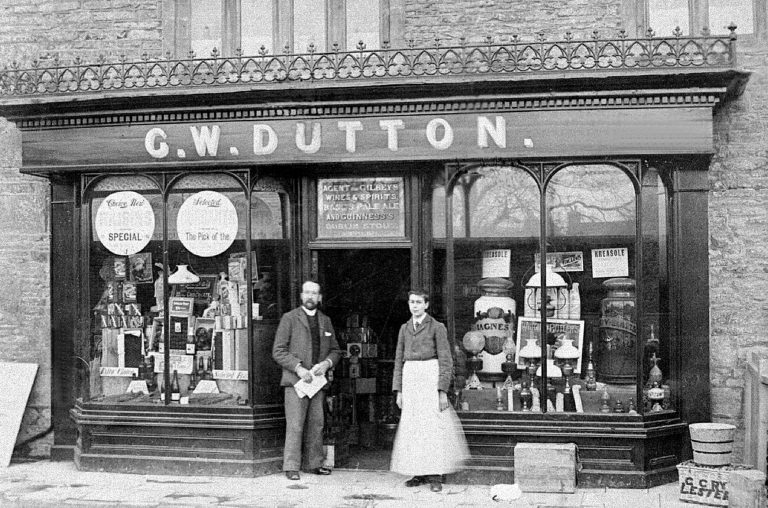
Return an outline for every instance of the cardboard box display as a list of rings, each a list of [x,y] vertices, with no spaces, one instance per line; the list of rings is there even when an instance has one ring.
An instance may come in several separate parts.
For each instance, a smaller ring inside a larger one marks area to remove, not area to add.
[[[723,466],[709,466],[699,465],[690,460],[677,465],[679,480],[679,499],[684,501],[716,506],[729,506],[729,479],[731,471],[751,469],[748,465],[734,464]]]
[[[514,449],[514,480],[520,487],[523,492],[538,492],[571,493],[576,492],[576,475],[577,471],[576,454],[576,445],[572,443],[517,443]]]

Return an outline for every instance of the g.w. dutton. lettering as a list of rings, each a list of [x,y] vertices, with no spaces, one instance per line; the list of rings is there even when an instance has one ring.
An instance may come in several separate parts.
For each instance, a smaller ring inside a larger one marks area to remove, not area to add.
[[[152,127],[145,133],[144,144],[147,153],[154,159],[183,158],[196,155],[200,157],[220,157],[224,145],[229,157],[252,155],[265,157],[284,151],[306,154],[316,154],[324,151],[334,153],[343,152],[354,154],[360,151],[383,150],[393,153],[415,148],[420,150],[445,151],[460,145],[471,144],[480,149],[487,148],[505,149],[513,145],[520,149],[533,148],[533,139],[523,136],[511,136],[504,115],[490,116],[478,115],[473,118],[458,116],[449,120],[440,117],[428,119],[423,118],[303,121],[292,122],[282,121],[265,122],[249,124],[241,122],[233,124],[190,125],[188,139],[172,139],[163,127]],[[194,147],[194,153],[189,155],[183,146],[188,146],[190,139]],[[244,146],[244,134],[248,130],[250,138],[248,145]],[[225,134],[225,127],[230,131]]]

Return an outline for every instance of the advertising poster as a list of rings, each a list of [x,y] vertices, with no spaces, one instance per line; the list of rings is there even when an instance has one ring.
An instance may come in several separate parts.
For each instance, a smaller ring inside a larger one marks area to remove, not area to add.
[[[135,254],[143,249],[151,241],[155,226],[155,216],[149,201],[140,194],[130,191],[121,191],[110,194],[102,201],[97,210],[94,225],[97,236],[106,249],[115,254],[123,256]]]
[[[177,220],[177,231],[179,240],[192,253],[201,257],[213,257],[226,251],[232,244],[237,236],[238,228],[238,220],[236,208],[228,197],[218,192],[212,191],[201,191],[187,198],[179,209]]]

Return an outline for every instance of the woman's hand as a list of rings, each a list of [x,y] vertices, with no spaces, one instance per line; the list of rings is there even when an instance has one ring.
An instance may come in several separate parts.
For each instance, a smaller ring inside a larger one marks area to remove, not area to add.
[[[446,392],[442,391],[439,391],[439,405],[440,411],[444,411],[445,410],[450,406]]]
[[[396,403],[399,408],[402,409],[402,392],[398,391],[396,397]]]

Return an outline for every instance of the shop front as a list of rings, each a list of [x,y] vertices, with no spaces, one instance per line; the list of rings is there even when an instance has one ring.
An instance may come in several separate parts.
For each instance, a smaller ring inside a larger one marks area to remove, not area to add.
[[[707,170],[713,149],[712,113],[747,77],[736,70],[730,39],[712,37],[688,40],[704,58],[685,65],[682,52],[649,61],[627,50],[589,69],[571,69],[509,67],[513,46],[412,49],[388,60],[378,53],[335,55],[337,67],[320,67],[321,55],[269,63],[261,75],[207,60],[125,67],[119,81],[107,66],[82,67],[53,81],[27,75],[3,108],[22,131],[24,172],[51,179],[54,368],[69,384],[73,404],[56,410],[57,446],[73,445],[76,464],[86,470],[254,475],[281,469],[284,422],[278,367],[271,358],[272,339],[281,314],[296,306],[302,280],[315,279],[323,285],[324,306],[347,353],[330,382],[325,432],[337,464],[387,469],[387,452],[398,418],[390,387],[398,326],[408,319],[407,292],[413,286],[430,290],[430,312],[446,324],[457,358],[451,399],[461,418],[472,454],[462,481],[508,482],[516,443],[576,443],[580,484],[641,487],[671,481],[687,453],[687,423],[709,420]],[[556,45],[531,50],[547,63]],[[604,50],[618,41],[596,41]]]

